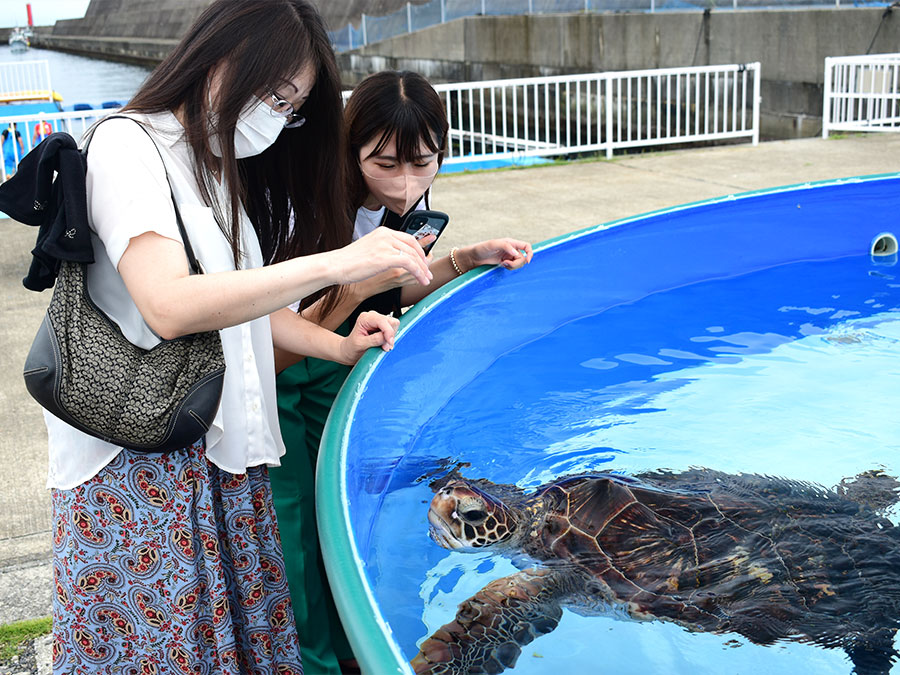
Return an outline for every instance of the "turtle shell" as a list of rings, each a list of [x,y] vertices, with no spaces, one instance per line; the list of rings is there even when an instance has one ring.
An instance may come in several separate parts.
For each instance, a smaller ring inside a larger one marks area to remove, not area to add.
[[[582,576],[587,594],[624,605],[635,618],[667,618],[695,630],[734,631],[761,645],[792,635],[828,646],[843,646],[848,634],[859,635],[897,626],[900,619],[900,538],[895,527],[870,508],[815,485],[766,477],[695,470],[684,473],[653,473],[632,478],[604,474],[561,479],[532,495],[526,508],[542,515],[524,546],[529,555]]]

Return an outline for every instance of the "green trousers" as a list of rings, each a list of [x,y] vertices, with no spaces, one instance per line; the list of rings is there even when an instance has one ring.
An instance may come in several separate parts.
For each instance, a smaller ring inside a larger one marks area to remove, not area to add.
[[[315,472],[319,446],[326,418],[339,389],[350,371],[349,367],[308,357],[280,373],[276,379],[280,426],[286,449],[279,468],[270,468],[269,472],[295,619],[300,641],[304,671],[310,675],[340,675],[338,660],[354,658],[337,613],[327,580],[318,539],[315,505]]]

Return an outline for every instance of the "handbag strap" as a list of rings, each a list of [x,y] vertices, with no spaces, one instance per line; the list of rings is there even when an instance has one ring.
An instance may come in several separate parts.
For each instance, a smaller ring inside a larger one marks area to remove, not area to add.
[[[97,126],[104,121],[117,118],[129,119],[136,123],[147,135],[160,157],[169,187],[178,227],[183,240],[183,244],[192,274],[203,274],[202,268],[196,258],[175,198],[171,178],[160,150],[154,138],[141,122],[127,115],[116,114],[108,116],[99,121],[90,128],[86,134],[82,151],[86,158],[89,146]]]

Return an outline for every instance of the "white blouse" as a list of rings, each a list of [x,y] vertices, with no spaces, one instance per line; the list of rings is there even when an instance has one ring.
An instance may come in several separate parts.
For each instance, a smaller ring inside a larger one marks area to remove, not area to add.
[[[148,115],[131,115],[150,124],[166,166],[150,138],[134,121],[119,118],[106,121],[98,126],[88,152],[87,201],[96,264],[89,266],[88,283],[92,300],[118,324],[127,338],[134,344],[148,350],[161,341],[141,317],[116,268],[131,239],[150,231],[182,243],[176,220],[166,170],[196,257],[206,273],[235,270],[231,248],[213,217],[212,209],[203,204],[191,165],[191,152],[183,137],[183,128],[170,112]],[[207,458],[218,467],[236,475],[257,464],[277,465],[285,451],[279,430],[271,330],[268,316],[220,330],[226,366],[221,404],[206,438]],[[92,478],[120,452],[122,448],[102,441],[73,428],[45,411],[49,440],[49,488],[70,489]],[[242,268],[256,268],[264,264],[259,243],[248,217],[241,208]],[[229,201],[224,187],[215,195],[227,214]]]
[[[368,234],[376,229],[380,224],[386,209],[382,206],[375,210],[368,209],[362,205],[357,212],[355,220],[353,238],[354,241]]]

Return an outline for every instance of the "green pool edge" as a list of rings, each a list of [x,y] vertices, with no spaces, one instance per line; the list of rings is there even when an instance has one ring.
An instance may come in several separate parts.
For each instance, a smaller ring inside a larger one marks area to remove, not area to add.
[[[332,593],[346,633],[363,673],[367,675],[397,674],[408,675],[413,672],[405,656],[389,636],[392,630],[383,617],[371,590],[364,582],[364,570],[351,533],[346,485],[343,479],[346,462],[346,441],[356,407],[369,379],[387,353],[371,348],[353,369],[340,391],[327,419],[321,442],[316,474],[316,506],[320,543]],[[601,230],[668,213],[763,195],[851,183],[895,179],[900,172],[801,183],[734,194],[657,210],[600,224],[548,239],[534,246],[535,256],[541,251]],[[409,327],[462,287],[497,268],[484,266],[470,271],[429,295],[402,316],[396,342],[402,340]]]

